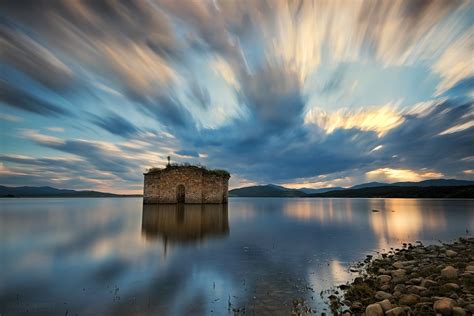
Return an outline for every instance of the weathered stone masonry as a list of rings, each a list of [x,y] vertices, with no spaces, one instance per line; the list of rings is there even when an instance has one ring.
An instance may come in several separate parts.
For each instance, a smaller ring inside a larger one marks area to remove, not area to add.
[[[184,203],[227,203],[228,199],[228,181],[230,177],[229,172],[218,170],[209,170],[202,167],[194,166],[168,166],[163,169],[154,168],[144,174],[144,189],[143,202],[146,204],[178,203],[181,197]]]

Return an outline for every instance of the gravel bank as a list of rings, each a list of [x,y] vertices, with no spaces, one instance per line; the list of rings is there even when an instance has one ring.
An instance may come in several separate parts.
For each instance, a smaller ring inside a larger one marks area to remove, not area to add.
[[[412,315],[453,315],[458,316],[474,314],[474,238],[461,238],[457,241],[449,244],[425,246],[418,242],[414,244],[404,244],[402,248],[382,254],[376,258],[368,256],[364,262],[358,264],[357,268],[364,272],[351,283],[339,286],[338,295],[330,295],[334,310],[343,315],[387,316]]]

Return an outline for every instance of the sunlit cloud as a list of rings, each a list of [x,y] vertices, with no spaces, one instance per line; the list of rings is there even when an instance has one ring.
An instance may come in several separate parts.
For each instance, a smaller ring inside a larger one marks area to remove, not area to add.
[[[466,122],[466,123],[454,126],[440,133],[439,135],[443,135],[448,134],[459,132],[470,128],[474,127],[474,120],[472,121]]]
[[[419,170],[421,171],[406,169],[379,168],[381,169],[372,170],[366,173],[368,179],[372,181],[386,181],[390,182],[403,181],[419,181],[428,179],[439,178],[443,177],[443,174],[435,171],[429,171]]]
[[[60,138],[48,135],[42,134],[36,130],[24,129],[23,131],[22,129],[22,134],[24,137],[29,139],[35,141],[46,144],[64,144],[64,141]]]
[[[312,123],[323,129],[326,133],[330,133],[339,128],[346,129],[356,128],[365,131],[373,131],[377,132],[379,136],[383,136],[389,130],[402,124],[404,120],[403,116],[397,112],[397,105],[386,105],[381,107],[362,109],[354,111],[346,109],[340,109],[334,112],[330,113],[314,108],[309,111],[308,112],[305,117],[305,123],[308,124]]]

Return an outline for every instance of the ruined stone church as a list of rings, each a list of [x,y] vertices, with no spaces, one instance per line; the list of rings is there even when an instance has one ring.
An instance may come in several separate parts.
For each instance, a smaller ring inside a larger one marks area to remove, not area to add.
[[[227,203],[228,199],[228,182],[230,175],[227,171],[221,170],[210,170],[201,166],[187,165],[172,165],[169,163],[165,168],[153,168],[144,174],[144,184],[143,203],[148,204],[187,203],[191,204],[202,203],[210,203],[214,204]]]

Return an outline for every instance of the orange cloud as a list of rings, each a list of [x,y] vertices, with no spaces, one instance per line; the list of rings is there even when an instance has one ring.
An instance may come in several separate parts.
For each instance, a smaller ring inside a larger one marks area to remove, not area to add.
[[[403,181],[418,181],[435,178],[440,178],[444,176],[443,174],[438,172],[432,171],[425,171],[423,170],[419,171],[407,169],[378,168],[380,169],[373,170],[366,173],[367,179],[374,181],[388,181],[392,182]]]
[[[347,109],[341,109],[333,113],[329,113],[315,108],[308,111],[305,117],[305,123],[312,123],[323,129],[326,133],[330,133],[337,129],[346,129],[357,128],[364,131],[373,131],[377,132],[379,136],[383,136],[389,130],[401,124],[404,120],[401,114],[396,111],[396,105],[388,104],[381,107],[373,108],[367,108],[354,111]]]

